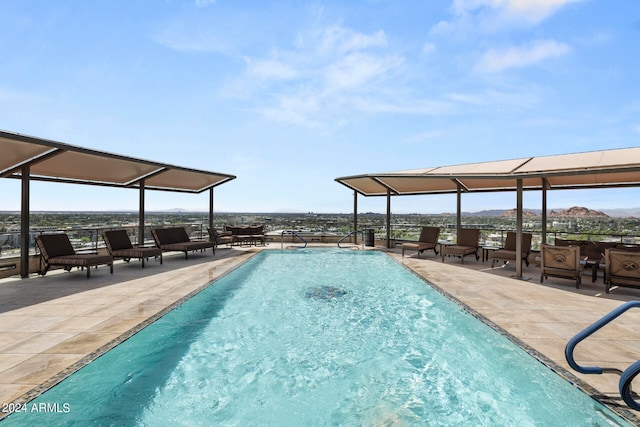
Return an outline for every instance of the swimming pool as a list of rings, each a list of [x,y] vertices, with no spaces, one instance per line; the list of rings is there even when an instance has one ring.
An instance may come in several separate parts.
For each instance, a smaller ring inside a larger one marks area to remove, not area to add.
[[[25,410],[9,416],[0,425],[318,425],[559,425],[630,425],[555,374],[510,341],[477,320],[385,254],[373,251],[306,250],[264,251],[183,304],[28,404]]]

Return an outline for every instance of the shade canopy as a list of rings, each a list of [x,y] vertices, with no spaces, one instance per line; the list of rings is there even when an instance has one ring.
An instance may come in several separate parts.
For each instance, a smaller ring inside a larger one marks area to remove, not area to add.
[[[627,148],[569,154],[523,158],[420,169],[356,175],[337,178],[335,180],[362,195],[369,196],[434,194],[445,194],[456,193],[459,189],[464,192],[516,191],[518,179],[522,181],[522,190],[561,189],[583,189],[640,186],[640,147]]]
[[[193,193],[199,193],[236,178],[234,175],[198,170],[103,152],[79,147],[44,139],[4,131],[0,131],[0,177],[21,178],[23,167],[28,166],[30,171],[30,180],[50,181],[129,188],[140,188],[142,181],[145,189]]]

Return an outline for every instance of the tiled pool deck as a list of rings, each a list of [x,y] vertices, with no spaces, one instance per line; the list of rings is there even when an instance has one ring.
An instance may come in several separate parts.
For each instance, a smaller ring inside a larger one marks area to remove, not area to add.
[[[0,279],[0,404],[25,400],[36,395],[132,333],[214,279],[226,273],[261,249],[281,249],[278,243],[262,248],[219,248],[214,257],[210,252],[194,254],[186,261],[182,253],[166,254],[163,266],[151,260],[143,270],[138,262],[115,264],[113,276],[105,266],[93,272],[89,281],[83,272],[52,271],[44,277]],[[532,266],[524,269],[525,280],[514,279],[515,271],[512,266],[491,269],[491,263],[466,259],[463,267],[457,258],[446,259],[444,263],[432,253],[417,258],[414,252],[403,258],[399,249],[391,249],[390,255],[449,295],[473,313],[507,334],[554,369],[606,400],[635,423],[640,423],[637,412],[626,410],[618,396],[618,375],[584,375],[573,373],[564,358],[564,347],[571,337],[625,301],[640,300],[640,289],[619,288],[605,295],[601,276],[596,284],[591,283],[589,274],[585,274],[581,288],[576,290],[571,280],[551,279],[542,286],[539,282],[539,268]],[[577,362],[586,365],[624,369],[640,358],[640,337],[637,332],[640,321],[640,310],[631,310],[578,346],[575,355]]]

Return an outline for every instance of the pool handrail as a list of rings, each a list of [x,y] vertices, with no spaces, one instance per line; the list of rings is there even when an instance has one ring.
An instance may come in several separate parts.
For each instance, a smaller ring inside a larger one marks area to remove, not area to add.
[[[344,236],[338,240],[337,245],[340,248],[347,248],[342,246],[341,247],[341,242],[355,234],[360,233],[362,236],[362,241],[361,245],[363,250],[364,248],[364,242],[365,238],[364,231],[362,230],[354,230]],[[354,246],[349,246],[351,247],[355,247],[357,250],[358,248],[357,242]]]
[[[288,248],[306,248],[308,243],[303,237],[294,230],[282,230],[281,235],[281,249],[284,249],[284,235],[286,234],[290,234],[298,238],[304,242],[304,246],[296,246],[292,245],[285,247]]]
[[[578,372],[585,374],[592,374],[615,373],[620,375],[619,387],[620,395],[629,407],[636,410],[640,410],[640,403],[633,398],[633,394],[631,390],[631,384],[634,379],[640,372],[640,360],[629,366],[624,372],[616,368],[602,368],[598,366],[593,366],[587,367],[578,365],[574,358],[573,352],[578,344],[621,315],[630,309],[636,307],[640,307],[640,301],[628,301],[610,312],[577,334],[569,340],[565,348],[565,357],[570,367]]]

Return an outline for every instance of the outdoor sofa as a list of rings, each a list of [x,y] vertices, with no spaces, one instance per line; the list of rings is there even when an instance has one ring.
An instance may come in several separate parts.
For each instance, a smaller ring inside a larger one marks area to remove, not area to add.
[[[134,246],[129,237],[126,230],[122,229],[123,230],[111,230],[103,232],[103,239],[110,254],[113,258],[117,258],[124,259],[126,263],[133,259],[140,259],[143,269],[145,266],[145,260],[152,257],[156,258],[159,257],[161,265],[163,262],[162,253],[162,249],[155,247],[148,247]]]
[[[185,259],[188,259],[188,252],[200,250],[204,251],[208,248],[212,248],[214,255],[216,243],[214,241],[206,240],[191,240],[188,235],[184,227],[173,227],[169,228],[158,228],[152,230],[152,235],[158,247],[164,251],[181,251],[185,253]]]
[[[63,267],[66,271],[70,271],[74,267],[82,269],[86,269],[87,278],[90,278],[90,267],[101,265],[109,265],[111,274],[113,273],[113,257],[109,255],[104,255],[93,253],[76,253],[71,243],[67,234],[59,233],[55,234],[42,234],[35,237],[36,244],[40,252],[42,261],[44,262],[44,268],[39,270],[37,274],[45,275],[52,266],[58,266]]]

